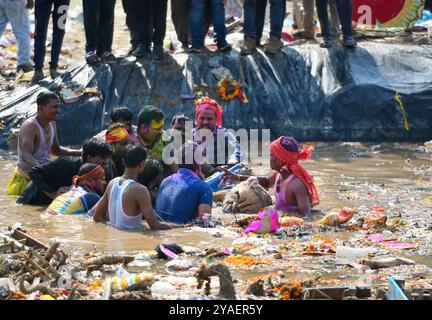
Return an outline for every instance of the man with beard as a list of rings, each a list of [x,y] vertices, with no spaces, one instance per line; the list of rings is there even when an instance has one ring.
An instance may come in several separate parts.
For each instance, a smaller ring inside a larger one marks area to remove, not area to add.
[[[166,175],[177,171],[178,169],[177,164],[166,165],[163,160],[163,151],[169,141],[169,135],[163,130],[165,115],[162,110],[154,106],[148,105],[141,110],[138,116],[138,143],[146,148],[149,156],[158,161],[161,162],[164,167],[164,171]]]
[[[207,159],[211,160],[211,165],[203,165],[202,170],[205,176],[208,177],[218,170],[217,167],[224,165],[231,167],[240,162],[243,155],[239,143],[233,133],[222,127],[222,115],[223,111],[218,102],[205,96],[204,98],[198,99],[196,103],[195,120],[195,127],[193,130],[194,141],[200,144],[206,142],[211,144],[206,146],[205,150]],[[224,150],[219,150],[218,145],[218,135],[222,135],[224,139]],[[221,153],[224,156],[223,161],[219,163]],[[208,142],[208,134],[211,134],[212,140]]]
[[[105,172],[102,166],[95,164],[89,163],[82,165],[77,175],[72,178],[72,185],[68,191],[56,197],[48,208],[46,212],[50,214],[85,214],[93,207],[104,193],[106,184],[105,177]]]
[[[82,152],[79,150],[71,149],[60,146],[58,139],[55,121],[60,110],[60,100],[57,94],[50,92],[41,92],[37,98],[37,115],[30,118],[23,122],[19,131],[17,152],[18,156],[17,168],[14,171],[12,177],[7,186],[7,195],[20,195],[31,180],[28,174],[29,170],[33,168],[44,164],[51,161],[51,154],[58,156],[79,156]]]

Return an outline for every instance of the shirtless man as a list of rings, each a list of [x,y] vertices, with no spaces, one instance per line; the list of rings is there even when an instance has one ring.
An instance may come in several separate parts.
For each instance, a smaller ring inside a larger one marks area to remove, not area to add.
[[[312,155],[313,147],[309,146],[305,146],[301,150],[294,138],[282,136],[271,144],[270,149],[270,162],[271,168],[275,172],[269,177],[258,177],[259,184],[266,188],[274,185],[275,199],[275,205],[277,210],[288,212],[296,212],[303,216],[310,214],[311,208],[319,203],[319,198],[317,189],[313,182],[313,176],[308,173],[302,166],[298,164],[298,160],[306,160]],[[248,176],[237,175],[226,170],[225,178],[233,180],[244,181],[248,179]]]
[[[104,195],[95,207],[94,222],[105,222],[109,221],[111,225],[117,228],[129,230],[137,230],[142,229],[142,222],[144,218],[151,229],[166,230],[182,226],[178,225],[171,225],[160,222],[153,208],[149,191],[146,187],[137,182],[139,174],[143,172],[146,164],[147,153],[145,148],[139,145],[132,145],[128,147],[124,160],[126,167],[125,173],[120,177],[113,179],[108,185]]]
[[[51,161],[51,157],[50,153],[57,156],[80,156],[81,150],[70,149],[60,146],[57,134],[55,121],[60,110],[60,100],[57,94],[48,91],[40,93],[37,98],[37,115],[30,118],[23,122],[19,131],[17,152],[18,154],[18,161],[17,166],[9,183],[7,189],[8,195],[20,195],[30,180],[28,173],[33,167],[37,167]]]

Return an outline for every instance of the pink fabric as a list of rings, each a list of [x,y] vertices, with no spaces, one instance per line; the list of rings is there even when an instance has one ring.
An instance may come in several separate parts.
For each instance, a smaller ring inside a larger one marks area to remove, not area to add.
[[[301,159],[302,161],[306,160],[311,157],[314,147],[305,145],[302,149],[297,152],[293,152],[286,149],[284,147],[281,143],[283,136],[276,140],[271,143],[270,148],[271,153],[286,167],[297,177],[303,182],[309,191],[310,199],[312,206],[319,205],[319,198],[318,191],[313,181],[313,176],[298,163]]]
[[[244,231],[245,234],[252,232],[257,233],[273,233],[279,230],[280,226],[279,225],[279,221],[277,211],[272,208],[264,208],[258,215],[257,217]],[[264,230],[265,225],[270,224],[270,230]]]
[[[279,210],[287,212],[296,210],[298,208],[294,205],[286,203],[286,199],[285,198],[286,194],[286,190],[289,184],[293,179],[296,176],[292,173],[285,182],[281,183],[279,192],[277,192],[277,185],[278,183],[282,178],[280,174],[278,174],[276,178],[274,187],[275,199],[275,206],[277,210]]]

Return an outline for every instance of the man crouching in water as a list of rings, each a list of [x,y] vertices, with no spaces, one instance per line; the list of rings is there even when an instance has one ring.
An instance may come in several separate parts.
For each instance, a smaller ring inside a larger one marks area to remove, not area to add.
[[[274,184],[275,202],[276,209],[285,212],[296,212],[304,216],[311,213],[311,207],[319,204],[319,198],[318,191],[313,181],[313,176],[297,162],[307,160],[312,154],[314,147],[305,145],[301,149],[294,138],[282,136],[271,143],[270,150],[270,164],[271,168],[275,172],[269,177],[257,177],[259,184],[266,188],[270,188]],[[229,179],[239,181],[244,181],[248,179],[248,176],[238,175],[232,173],[227,170],[225,172],[225,179]]]
[[[144,170],[146,163],[147,152],[145,148],[139,145],[129,145],[124,158],[126,168],[123,175],[112,180],[108,185],[105,193],[95,207],[95,212],[94,221],[99,222],[108,222],[113,226],[117,228],[129,230],[137,230],[142,229],[142,222],[144,218],[151,229],[166,230],[183,226],[177,225],[171,225],[160,222],[153,208],[149,191],[146,187],[137,182],[138,177]]]

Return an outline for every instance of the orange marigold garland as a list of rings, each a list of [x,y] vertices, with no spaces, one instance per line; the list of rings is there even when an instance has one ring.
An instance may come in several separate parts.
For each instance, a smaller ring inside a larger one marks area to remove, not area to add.
[[[223,101],[230,101],[236,98],[238,98],[240,102],[244,103],[248,103],[248,100],[244,92],[242,91],[243,85],[236,81],[232,79],[227,78],[223,78],[218,84],[218,92],[221,97]]]

